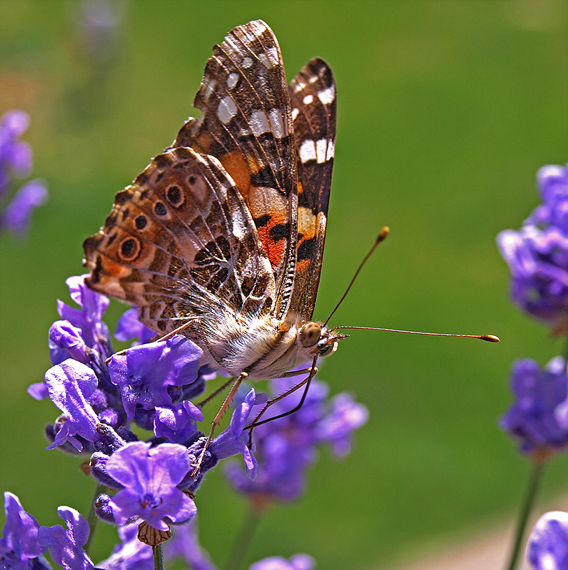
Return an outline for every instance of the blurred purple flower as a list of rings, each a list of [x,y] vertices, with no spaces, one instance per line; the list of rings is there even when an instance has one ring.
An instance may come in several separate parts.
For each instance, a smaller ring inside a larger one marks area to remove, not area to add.
[[[38,539],[41,544],[49,548],[50,555],[55,562],[63,567],[67,570],[94,570],[94,565],[89,557],[84,550],[83,547],[87,542],[89,535],[89,525],[79,512],[72,508],[63,506],[58,508],[58,514],[65,522],[67,527],[67,531],[60,525],[56,525],[49,527],[40,527],[38,535]]]
[[[282,557],[272,557],[266,558],[255,563],[250,566],[249,570],[312,570],[315,566],[315,561],[311,556],[304,554],[297,554],[292,556],[289,561]]]
[[[289,501],[297,499],[305,489],[307,468],[317,459],[317,447],[323,444],[330,444],[336,455],[341,456],[349,452],[352,432],[367,421],[368,413],[365,407],[356,403],[346,394],[337,395],[331,402],[327,401],[328,389],[325,383],[314,379],[302,408],[295,413],[260,426],[254,430],[255,454],[259,464],[257,479],[250,480],[237,465],[231,464],[226,467],[225,472],[231,483],[237,490],[247,495],[256,507],[261,508],[272,500]],[[301,398],[301,389],[271,407],[269,413],[273,416],[292,410]],[[272,380],[272,393],[281,393],[293,385],[293,379]]]
[[[168,523],[184,523],[196,514],[195,502],[176,487],[191,468],[187,449],[183,446],[175,444],[162,444],[152,448],[150,443],[135,442],[127,444],[113,453],[107,462],[106,468],[110,476],[124,486],[109,502],[117,525],[122,525],[134,517],[139,517],[152,527],[166,532],[169,528]]]
[[[38,568],[50,568],[47,564],[39,558],[47,549],[39,543],[38,538],[39,526],[35,518],[24,510],[17,496],[9,492],[4,492],[6,521],[0,540],[0,564],[3,569],[10,570],[26,570],[31,567]],[[34,566],[32,560],[37,559]]]
[[[568,513],[559,511],[546,513],[537,522],[530,537],[526,556],[535,570],[568,570]]]
[[[528,313],[551,326],[556,333],[566,332],[568,322],[568,169],[560,166],[545,166],[537,173],[540,190],[544,203],[536,209],[526,221],[520,232],[505,230],[498,235],[497,241],[502,254],[509,266],[512,274],[511,295],[515,303]]]
[[[29,125],[29,116],[22,110],[12,110],[0,117],[0,230],[5,228],[12,231],[16,235],[22,235],[26,232],[33,209],[45,202],[47,198],[47,189],[45,183],[37,179],[28,182],[23,186],[12,196],[10,180],[12,176],[22,177],[28,174],[32,166],[32,151],[29,144],[19,140]]]
[[[110,557],[104,561],[97,564],[97,569],[106,570],[154,570],[154,561],[152,547],[139,541],[137,537],[138,529],[138,524],[131,524],[119,528],[118,532],[121,542],[115,546],[114,550]]]
[[[17,192],[0,216],[0,230],[6,228],[16,235],[24,235],[28,228],[31,215],[34,209],[47,201],[48,194],[46,184],[37,178],[23,185]]]
[[[173,538],[165,544],[165,556],[170,560],[182,559],[192,570],[217,570],[210,558],[207,552],[203,550],[198,541],[197,524],[197,517],[193,517],[187,524],[174,527]]]
[[[500,426],[519,441],[520,450],[524,453],[531,454],[535,453],[540,454],[562,449],[568,446],[568,428],[559,424],[555,412],[558,407],[567,398],[567,377],[564,365],[564,361],[560,356],[550,361],[545,370],[540,369],[537,363],[529,359],[518,360],[513,367],[511,379],[511,387],[516,399],[512,406],[500,421]]]
[[[151,410],[158,406],[167,407],[172,405],[172,398],[168,390],[168,386],[181,386],[192,384],[197,378],[197,373],[202,352],[200,348],[188,339],[180,335],[176,335],[170,339],[133,347],[126,350],[124,354],[114,354],[108,366],[112,382],[120,388],[123,404],[129,421],[134,419],[137,405],[146,410]]]

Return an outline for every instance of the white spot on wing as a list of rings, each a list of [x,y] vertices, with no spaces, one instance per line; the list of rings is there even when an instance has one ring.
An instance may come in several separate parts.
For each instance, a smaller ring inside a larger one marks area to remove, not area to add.
[[[323,138],[316,141],[309,139],[305,140],[300,147],[299,151],[301,163],[305,163],[315,159],[319,165],[329,160],[334,157],[334,141],[324,138]]]
[[[245,57],[242,62],[242,67],[246,69],[250,68],[253,64],[253,60],[249,57]]]
[[[272,48],[268,48],[267,53],[268,53],[268,57],[274,66],[278,65],[279,61],[279,56],[278,51],[276,47],[270,47]]]
[[[269,113],[270,125],[275,137],[280,139],[288,135],[288,125],[286,119],[280,109],[276,108],[272,108]]]
[[[318,97],[323,104],[328,104],[332,103],[335,98],[335,87],[336,86],[332,85],[330,87],[318,93]]]
[[[305,87],[306,87],[306,83],[305,83],[301,81],[297,81],[297,83],[294,89],[295,94],[296,93],[300,91]]]
[[[316,160],[316,148],[315,144],[313,140],[307,139],[302,144],[299,149],[300,159],[303,164],[311,160]]]
[[[233,225],[232,232],[234,236],[238,239],[242,239],[245,235],[245,231],[242,225],[241,220],[235,218],[234,220],[233,218]]]
[[[317,164],[321,164],[327,160],[328,146],[329,140],[324,138],[325,139],[319,139],[316,143]]]
[[[213,92],[216,85],[216,83],[213,79],[204,85],[205,89],[203,95],[205,101],[207,101]]]
[[[220,101],[217,113],[219,120],[225,124],[228,124],[231,120],[237,113],[237,107],[234,101],[230,96],[226,96]]]
[[[310,95],[306,95],[303,99],[303,103],[306,105],[308,105],[312,103],[313,101],[313,95],[309,94]]]
[[[260,110],[256,110],[251,114],[250,121],[250,125],[251,131],[253,135],[258,136],[270,130],[270,128],[267,117],[264,111]]]
[[[238,73],[233,72],[232,74],[231,72],[227,78],[227,87],[231,90],[234,88],[238,81],[239,77]]]

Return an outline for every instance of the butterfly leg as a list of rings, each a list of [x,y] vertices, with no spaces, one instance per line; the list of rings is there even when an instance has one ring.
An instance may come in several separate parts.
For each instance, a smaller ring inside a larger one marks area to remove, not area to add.
[[[254,428],[269,422],[292,414],[299,410],[304,403],[312,380],[318,370],[315,365],[317,358],[316,356],[311,367],[307,369],[290,373],[283,377],[296,375],[303,372],[309,372],[308,376],[288,390],[278,396],[267,402],[260,412],[250,425],[244,429],[249,429],[249,448],[252,448],[252,437]],[[280,401],[296,391],[303,386],[306,386],[299,403],[292,409],[288,411],[261,421],[261,418],[270,406]]]
[[[216,428],[219,424],[227,408],[234,397],[243,380],[244,380],[248,377],[248,373],[243,372],[235,381],[223,404],[219,410],[212,423],[211,429],[203,449],[196,464],[193,465],[194,469],[192,475],[195,476],[199,470],[203,461],[206,452],[212,440]]]

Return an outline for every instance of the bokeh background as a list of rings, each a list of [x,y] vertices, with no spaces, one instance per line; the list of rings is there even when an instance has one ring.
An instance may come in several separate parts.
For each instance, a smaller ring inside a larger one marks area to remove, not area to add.
[[[206,1],[125,1],[113,3],[109,15],[89,16],[97,1],[0,0],[0,113],[15,107],[27,110],[33,123],[24,138],[34,146],[34,173],[49,183],[50,201],[35,213],[31,231],[24,242],[0,236],[1,489],[15,491],[41,524],[57,524],[56,506],[66,504],[86,512],[93,490],[92,481],[78,472],[78,459],[44,450],[43,426],[58,415],[50,402],[35,402],[24,391],[48,369],[47,332],[56,315],[56,298],[69,301],[65,278],[82,272],[82,240],[99,229],[112,205],[114,194],[128,184],[172,139],[189,114],[210,50],[232,27],[258,17],[267,21],[278,36],[289,79],[313,56],[322,56],[333,66],[338,86],[338,137],[326,250],[316,316],[325,320],[383,224],[391,226],[391,235],[364,270],[333,323],[500,335],[500,346],[474,341],[356,331],[324,365],[321,375],[334,392],[350,391],[371,410],[369,423],[357,433],[353,454],[338,463],[325,450],[310,475],[308,492],[301,502],[270,510],[259,527],[249,561],[276,554],[310,553],[324,569],[381,568],[479,528],[512,518],[528,478],[528,463],[496,426],[511,400],[507,381],[513,359],[529,356],[544,364],[564,348],[545,328],[523,316],[508,300],[508,269],[496,250],[495,235],[504,228],[518,228],[538,202],[534,174],[544,164],[564,164],[568,156],[568,4],[559,0],[326,2]],[[218,564],[222,564],[247,506],[228,489],[220,473],[212,472],[198,494],[201,540]],[[543,499],[567,490],[568,461],[559,456],[547,471]],[[97,538],[93,559],[106,558],[115,532],[107,527]],[[112,327],[124,307],[113,305],[107,318]]]

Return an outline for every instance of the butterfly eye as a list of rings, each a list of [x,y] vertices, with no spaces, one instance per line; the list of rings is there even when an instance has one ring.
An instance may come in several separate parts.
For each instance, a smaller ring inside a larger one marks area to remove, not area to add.
[[[314,346],[320,339],[321,335],[321,325],[317,323],[313,322],[308,322],[301,327],[299,333],[299,337],[301,345],[306,348]]]

